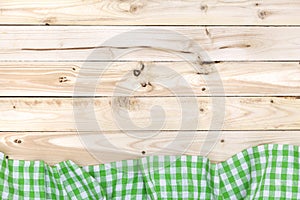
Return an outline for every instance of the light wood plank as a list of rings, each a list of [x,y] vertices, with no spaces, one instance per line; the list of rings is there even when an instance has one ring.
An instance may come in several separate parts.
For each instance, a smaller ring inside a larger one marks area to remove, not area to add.
[[[285,144],[300,145],[300,131],[223,131],[216,140],[211,142],[215,145],[207,155],[203,155],[199,154],[205,141],[210,141],[207,137],[207,132],[198,131],[195,138],[190,138],[196,134],[190,132],[180,133],[167,131],[167,132],[162,131],[157,135],[153,137],[145,139],[130,137],[121,132],[106,132],[102,133],[105,137],[116,148],[106,148],[107,145],[98,139],[100,133],[83,133],[79,135],[75,132],[2,132],[0,135],[0,150],[12,159],[31,160],[43,160],[52,165],[69,159],[74,161],[78,164],[83,166],[104,163],[126,159],[135,159],[152,155],[194,155],[207,156],[213,162],[220,162],[225,160],[245,149],[254,146],[265,144]],[[87,150],[85,144],[81,141],[88,137],[95,140],[96,149],[91,150]],[[171,147],[170,143],[175,141],[181,140],[177,148]],[[145,154],[140,153],[145,150]],[[98,152],[102,152],[100,157]]]
[[[231,62],[213,63],[196,66],[187,63],[177,62],[146,62],[142,63],[132,62],[117,62],[106,66],[96,62],[85,63],[79,62],[54,62],[40,63],[32,62],[28,63],[20,62],[2,62],[0,65],[0,96],[74,96],[75,84],[77,88],[75,94],[83,96],[88,95],[87,88],[82,86],[96,87],[95,93],[89,93],[98,96],[112,96],[130,94],[137,96],[172,96],[175,94],[170,91],[176,91],[176,96],[184,96],[193,95],[202,96],[206,95],[247,96],[289,96],[300,95],[300,64],[297,62]],[[218,90],[210,90],[210,88],[222,87],[223,84],[224,94]],[[91,81],[95,80],[95,85],[83,84]],[[167,82],[172,84],[163,86],[162,83]],[[186,86],[192,90],[193,94],[188,90]],[[144,69],[140,70],[142,65],[144,65]],[[186,85],[181,81],[186,80]]]
[[[300,57],[300,43],[299,39],[300,31],[300,27],[199,27],[168,27],[163,29],[159,27],[90,27],[81,26],[71,27],[58,26],[54,27],[28,26],[4,26],[0,28],[1,37],[0,44],[0,61],[91,61],[95,61],[103,60],[107,61],[118,60],[126,60],[140,61],[144,60],[153,61],[190,61],[194,62],[213,61],[267,61],[290,60],[299,61]]]
[[[217,120],[222,120],[222,97],[183,97],[179,98],[175,97],[154,97],[150,98],[138,97],[105,97],[96,99],[80,98],[0,98],[0,123],[1,131],[73,131],[78,129],[81,131],[95,131],[99,130],[94,125],[99,125],[102,131],[123,130],[207,130],[211,129],[212,119]],[[224,104],[225,108],[223,130],[296,130],[300,129],[299,113],[300,109],[300,97],[226,97]],[[76,125],[74,118],[74,112],[76,115]]]
[[[0,24],[46,24],[97,25],[195,25],[215,25],[213,24],[222,25],[300,25],[300,11],[299,9],[300,5],[298,0],[259,0],[241,1],[231,0],[227,1],[213,0],[206,1],[190,0],[183,0],[164,1],[156,0],[130,0],[126,1],[114,0],[83,0],[69,0],[65,1],[55,0],[45,0],[41,1],[31,0],[27,1],[19,0],[2,0],[0,3],[1,13]]]

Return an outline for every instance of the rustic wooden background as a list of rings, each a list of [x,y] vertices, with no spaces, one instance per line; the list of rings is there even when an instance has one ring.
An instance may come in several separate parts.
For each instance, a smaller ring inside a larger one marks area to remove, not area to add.
[[[211,152],[207,156],[214,162],[220,162],[248,147],[268,143],[283,143],[300,145],[300,1],[296,0],[171,0],[46,0],[42,1],[32,0],[0,0],[0,7],[0,141],[0,150],[13,159],[21,159],[32,160],[41,159],[51,164],[70,159],[81,165],[86,165],[100,163],[85,148],[76,130],[73,113],[72,98],[75,82],[81,67],[97,44],[103,42],[112,36],[126,31],[150,26],[164,28],[181,33],[197,42],[207,53],[211,60],[204,64],[214,64],[223,82],[226,103],[224,124],[222,132]],[[139,125],[147,125],[150,119],[149,108],[155,104],[161,105],[170,116],[166,118],[166,122],[159,135],[147,140],[143,140],[126,136],[113,122],[111,103],[114,87],[120,80],[124,74],[133,71],[140,61],[144,61],[147,68],[156,65],[169,67],[181,74],[191,86],[196,95],[200,111],[199,118],[204,120],[198,125],[197,136],[193,144],[187,149],[186,154],[199,155],[199,150],[209,132],[209,123],[212,112],[209,90],[205,88],[205,84],[198,74],[186,63],[177,58],[151,51],[144,51],[113,62],[109,72],[103,74],[101,85],[96,89],[95,112],[97,117],[103,124],[102,129],[111,143],[119,146],[120,151],[101,148],[101,140],[97,148],[112,160],[137,158],[153,154],[161,148],[168,154],[177,154],[182,153],[179,147],[175,149],[165,149],[165,145],[174,139],[179,128],[180,116],[175,96],[170,95],[168,91],[154,84],[149,85],[136,91],[136,96],[128,99],[138,105],[124,106],[132,116],[132,120]],[[162,37],[160,41],[167,45],[175,42],[177,47],[174,51],[184,50],[189,54],[185,43],[169,37]],[[185,139],[191,132],[187,129],[181,137],[183,147],[190,141]],[[149,73],[160,79],[159,72],[156,68]],[[127,90],[134,91],[135,85],[124,85]],[[88,130],[84,134],[92,136],[99,133]],[[91,69],[85,76],[92,77],[95,72]],[[96,65],[103,60],[91,60]],[[112,54],[115,47],[101,47],[112,49]],[[181,96],[186,99],[191,97]]]

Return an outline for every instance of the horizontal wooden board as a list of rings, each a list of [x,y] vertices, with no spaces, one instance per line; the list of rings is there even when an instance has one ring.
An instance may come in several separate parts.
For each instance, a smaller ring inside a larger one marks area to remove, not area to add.
[[[76,25],[80,24],[89,25],[183,25],[204,25],[208,24],[212,25],[216,24],[231,25],[299,25],[300,13],[299,9],[300,5],[297,0],[266,0],[268,1],[256,0],[243,1],[229,0],[224,1],[216,0],[205,1],[191,0],[175,0],[171,1],[149,0],[130,0],[126,1],[114,0],[83,0],[85,1],[75,0],[62,1],[56,0],[47,0],[39,1],[29,0],[25,1],[21,0],[2,0],[0,3],[1,13],[0,24],[67,24]]]
[[[100,133],[109,141],[113,148],[107,148],[105,143],[99,139],[99,133],[83,133],[79,135],[75,132],[2,132],[0,135],[0,149],[12,159],[31,160],[43,160],[52,165],[69,159],[74,161],[80,165],[90,165],[128,159],[135,159],[152,155],[196,155],[207,156],[213,162],[220,162],[226,160],[235,154],[247,148],[254,146],[265,144],[285,144],[300,145],[300,131],[225,131],[220,133],[219,137],[214,140],[209,139],[206,132],[198,131],[192,142],[189,136],[196,134],[188,132],[178,134],[177,132],[164,131],[153,137],[145,139],[130,137],[121,132],[108,132]],[[211,141],[214,146],[210,150],[208,154],[204,155],[199,154],[206,141]],[[95,149],[91,150],[86,148],[86,144],[82,142],[86,138],[95,139]],[[168,143],[181,140],[176,149]],[[102,155],[97,153],[102,151]],[[141,153],[145,150],[145,154]]]
[[[79,62],[11,62],[2,62],[0,65],[0,96],[94,96],[112,96],[133,94],[136,96],[191,96],[195,95],[200,96],[214,95],[233,96],[294,96],[300,95],[300,64],[297,62],[227,62],[196,65],[180,62],[146,62],[142,63],[134,62],[117,62],[106,65],[106,63],[92,62],[87,63]],[[95,87],[96,90],[86,89]],[[222,90],[216,88],[223,88]]]
[[[140,61],[144,60],[153,61],[190,61],[194,62],[215,61],[282,61],[289,60],[300,61],[300,27],[214,27],[152,27],[107,27],[101,26],[93,27],[77,26],[73,27],[67,26],[46,27],[38,26],[1,26],[0,29],[1,38],[0,43],[0,61],[101,61],[126,60]]]
[[[226,97],[225,99],[222,97],[155,97],[148,98],[140,97],[123,97],[83,98],[40,98],[0,98],[0,123],[1,131],[73,131],[78,129],[80,131],[89,131],[136,130],[142,131],[149,130],[204,130],[219,129],[219,124],[223,119],[222,114],[225,114],[222,130],[296,130],[300,129],[299,111],[300,111],[300,97]]]

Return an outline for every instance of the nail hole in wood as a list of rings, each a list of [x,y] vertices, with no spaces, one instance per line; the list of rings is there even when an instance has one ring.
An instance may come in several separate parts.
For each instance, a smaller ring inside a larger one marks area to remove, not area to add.
[[[224,143],[226,141],[223,139],[219,142]]]
[[[16,109],[16,106],[13,106],[13,109]]]
[[[146,154],[146,151],[144,151],[140,152],[144,155]]]
[[[272,100],[270,100],[270,103],[274,103],[274,101]]]
[[[45,23],[46,26],[50,26],[50,24],[49,23]]]
[[[76,69],[74,66],[73,68],[72,68],[74,72]]]
[[[9,156],[6,156],[6,159],[9,159]]]
[[[145,83],[141,83],[142,88],[143,87],[146,87],[148,85]]]
[[[207,89],[203,87],[202,90],[203,91],[205,91]]]
[[[18,139],[16,139],[15,138],[14,143],[18,143],[18,144],[22,143],[22,141]]]
[[[201,110],[199,111],[204,112],[204,109],[202,108],[199,109]]]

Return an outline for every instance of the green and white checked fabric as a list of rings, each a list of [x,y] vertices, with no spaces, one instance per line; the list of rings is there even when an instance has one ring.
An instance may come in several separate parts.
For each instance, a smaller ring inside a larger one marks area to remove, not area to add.
[[[49,166],[42,161],[22,161],[6,159],[4,155],[0,153],[0,191],[1,199],[89,199],[93,200],[104,199],[204,199],[212,200],[235,199],[285,199],[300,199],[300,172],[299,147],[290,145],[263,145],[245,150],[222,163],[213,164],[206,158],[198,156],[155,156],[147,157],[137,160],[130,160],[92,166],[79,167],[71,161],[62,162],[53,166]]]

